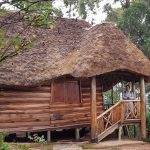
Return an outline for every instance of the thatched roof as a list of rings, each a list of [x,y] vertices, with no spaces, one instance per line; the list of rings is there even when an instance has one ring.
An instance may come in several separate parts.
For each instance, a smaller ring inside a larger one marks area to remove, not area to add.
[[[89,77],[106,73],[114,71],[126,71],[145,76],[146,77],[150,77],[150,62],[138,48],[126,38],[124,34],[116,27],[112,24],[105,23],[97,25],[93,27],[84,21],[72,19],[57,19],[56,29],[45,29],[29,27],[29,29],[23,33],[24,36],[28,36],[32,34],[36,35],[36,40],[33,44],[32,48],[24,51],[20,54],[3,62],[0,66],[0,85],[24,86],[28,86],[41,84],[46,81],[65,75],[70,75],[74,77]],[[17,32],[23,28],[21,22],[13,27],[9,25],[5,26],[9,32],[8,33],[8,37],[13,35]]]

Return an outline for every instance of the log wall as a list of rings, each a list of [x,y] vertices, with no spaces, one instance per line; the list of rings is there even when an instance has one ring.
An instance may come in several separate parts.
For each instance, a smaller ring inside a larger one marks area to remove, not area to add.
[[[41,130],[52,130],[64,128],[73,128],[82,126],[86,126],[90,125],[90,114],[91,110],[90,109],[91,89],[91,85],[90,80],[81,80],[80,83],[80,94],[81,102],[77,104],[57,103],[52,103],[51,90],[51,85],[47,86],[43,86],[35,88],[21,89],[23,90],[15,89],[6,89],[0,92],[0,129],[9,131],[10,132],[18,132],[22,131],[27,132]],[[97,111],[98,115],[103,112],[103,108],[102,91],[101,86],[97,81]]]

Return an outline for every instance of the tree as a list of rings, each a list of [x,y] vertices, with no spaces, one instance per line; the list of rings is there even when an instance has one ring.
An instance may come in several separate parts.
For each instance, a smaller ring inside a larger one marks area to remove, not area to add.
[[[150,18],[150,1],[148,0],[136,0],[131,2],[129,7],[124,9],[124,8],[111,9],[107,10],[108,16],[106,20],[115,22],[122,31],[139,47],[149,59],[150,57]]]
[[[2,19],[0,21],[0,63],[7,58],[12,57],[16,55],[31,45],[32,38],[30,39],[31,38],[24,40],[23,44],[21,34],[26,31],[22,31],[10,39],[9,38],[9,43],[6,38],[7,36],[7,32],[4,28],[4,26],[14,24],[20,21],[24,21],[24,26],[23,30],[26,30],[30,25],[35,26],[47,28],[53,28],[55,24],[55,19],[53,19],[57,16],[62,15],[62,14],[61,10],[60,10],[54,6],[54,2],[57,0],[1,0],[0,3],[0,17],[4,19]],[[70,8],[68,12],[69,13],[74,10],[76,10],[81,18],[85,19],[87,16],[88,10],[92,10],[94,13],[94,9],[97,5],[98,8],[98,5],[101,0],[63,0],[65,6]],[[4,6],[7,5],[5,4],[15,7],[15,12],[11,12],[6,11]],[[9,49],[11,49],[11,53],[9,53]]]

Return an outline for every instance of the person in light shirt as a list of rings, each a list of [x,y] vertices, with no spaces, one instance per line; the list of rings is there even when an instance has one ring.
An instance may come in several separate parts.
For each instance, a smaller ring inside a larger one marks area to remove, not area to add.
[[[135,99],[135,97],[133,93],[130,89],[130,86],[128,85],[126,85],[126,89],[123,94],[123,100],[130,100]]]

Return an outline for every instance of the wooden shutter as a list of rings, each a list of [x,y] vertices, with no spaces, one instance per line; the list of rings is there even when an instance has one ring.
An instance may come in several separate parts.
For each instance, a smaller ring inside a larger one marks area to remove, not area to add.
[[[78,81],[67,81],[69,82],[65,82],[65,99],[66,103],[80,103],[80,95],[78,94],[80,94],[79,90],[79,86]]]
[[[60,81],[54,81],[52,87],[52,100],[53,102],[68,103],[80,103],[80,96],[79,85],[78,81],[64,81],[58,80]]]
[[[65,86],[64,81],[54,81],[52,87],[52,101],[55,102],[65,102]]]

